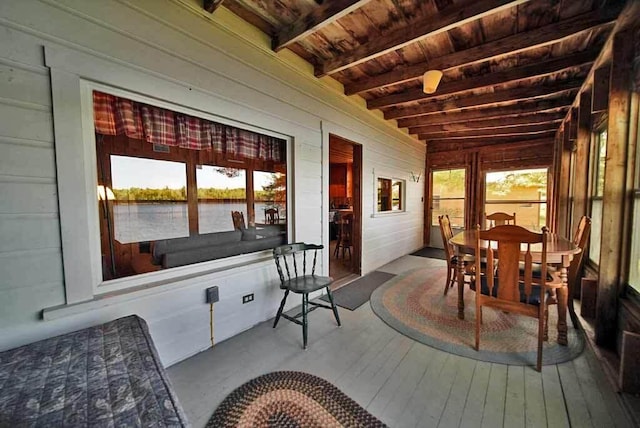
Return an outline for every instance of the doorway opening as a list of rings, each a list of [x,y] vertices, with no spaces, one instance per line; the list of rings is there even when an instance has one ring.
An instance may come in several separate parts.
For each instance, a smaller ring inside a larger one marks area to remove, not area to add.
[[[335,280],[346,279],[353,275],[361,276],[361,216],[362,210],[361,206],[362,194],[361,188],[362,176],[362,146],[332,134],[329,134],[329,222],[329,273]]]

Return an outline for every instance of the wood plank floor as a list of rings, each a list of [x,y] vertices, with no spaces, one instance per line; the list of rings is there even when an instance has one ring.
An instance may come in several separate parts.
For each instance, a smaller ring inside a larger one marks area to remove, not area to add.
[[[309,372],[331,382],[377,417],[392,427],[631,427],[617,395],[605,377],[592,351],[587,347],[582,355],[570,362],[545,366],[540,374],[533,367],[511,366],[482,362],[449,354],[414,341],[390,328],[373,313],[368,303],[354,311],[340,310],[343,327],[337,327],[330,311],[318,310],[310,314],[309,348],[305,351],[301,349],[301,327],[284,320],[274,330],[268,321],[169,368],[169,376],[191,423],[196,427],[203,426],[217,406],[230,392],[245,382],[264,373],[280,370],[293,370]],[[445,263],[439,260],[405,256],[379,270],[397,274],[413,267]]]

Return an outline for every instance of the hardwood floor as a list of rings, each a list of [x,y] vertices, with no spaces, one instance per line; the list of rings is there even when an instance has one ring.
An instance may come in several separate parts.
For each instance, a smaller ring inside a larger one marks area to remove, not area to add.
[[[265,322],[210,349],[169,368],[170,379],[193,427],[202,427],[217,406],[230,392],[248,380],[265,373],[280,370],[296,370],[312,373],[331,382],[391,427],[628,427],[632,426],[621,406],[619,398],[604,375],[592,351],[587,347],[582,355],[572,361],[556,365],[543,366],[541,374],[527,366],[509,366],[478,361],[443,352],[414,341],[390,328],[373,313],[367,303],[354,311],[339,309],[343,327],[337,327],[330,311],[318,310],[310,314],[309,347],[305,352],[301,346],[301,327],[289,322],[281,322],[276,329],[271,329],[271,321]],[[405,256],[379,270],[397,274],[416,266],[428,264],[444,264],[443,261],[411,256]]]

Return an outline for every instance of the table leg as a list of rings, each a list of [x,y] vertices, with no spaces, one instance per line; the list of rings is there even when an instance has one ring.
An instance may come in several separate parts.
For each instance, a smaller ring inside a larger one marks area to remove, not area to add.
[[[557,328],[558,332],[557,342],[561,345],[568,345],[567,330],[567,320],[566,320],[568,296],[568,284],[567,269],[563,266],[561,269],[561,277],[563,285],[557,289],[557,294],[558,324]]]
[[[457,271],[458,279],[457,277],[458,293],[458,318],[464,321],[464,260],[464,256],[459,250],[457,258]]]

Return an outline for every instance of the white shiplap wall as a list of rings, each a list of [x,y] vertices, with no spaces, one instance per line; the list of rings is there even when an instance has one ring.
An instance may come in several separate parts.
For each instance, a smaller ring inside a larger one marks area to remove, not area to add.
[[[104,299],[75,314],[48,321],[41,320],[41,309],[65,304],[65,295],[57,195],[52,106],[49,70],[45,66],[44,47],[69,49],[95,58],[95,63],[104,62],[193,89],[199,100],[206,100],[208,113],[268,129],[294,138],[294,207],[296,240],[327,243],[326,219],[328,166],[321,161],[327,152],[328,131],[363,145],[363,274],[397,257],[422,246],[423,184],[409,181],[409,172],[423,172],[425,147],[381,119],[381,114],[367,111],[361,98],[344,96],[339,85],[330,79],[315,79],[310,66],[289,52],[273,53],[267,37],[223,8],[212,15],[201,12],[199,0],[0,0],[0,350],[136,312],[147,320],[165,366],[209,347],[209,306],[203,303],[204,287],[219,285],[221,300],[215,308],[215,331],[218,342],[273,316],[282,293],[273,285],[275,270],[271,260],[183,280],[157,291],[111,301]],[[407,179],[408,212],[400,215],[373,217],[374,174]],[[172,98],[162,83],[154,93],[144,93],[161,99]],[[242,306],[240,296],[252,292],[256,295],[254,303]],[[131,81],[122,81],[114,85],[127,89]]]

